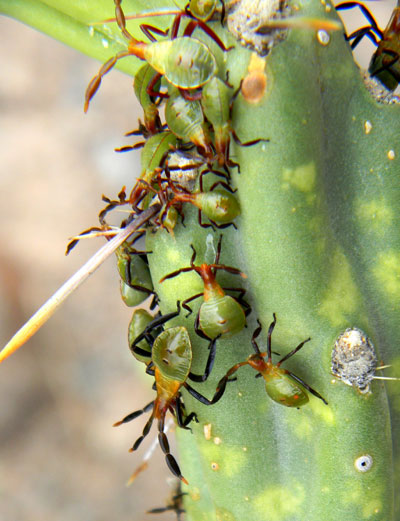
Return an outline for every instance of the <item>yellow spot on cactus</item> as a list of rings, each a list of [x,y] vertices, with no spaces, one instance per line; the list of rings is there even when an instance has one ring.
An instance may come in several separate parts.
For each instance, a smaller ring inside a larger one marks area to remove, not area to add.
[[[268,521],[281,521],[292,516],[302,520],[302,516],[299,511],[302,504],[305,498],[305,491],[303,486],[298,483],[295,483],[290,486],[273,486],[269,485],[263,492],[254,498],[253,503],[254,508],[264,515],[268,511]]]
[[[205,424],[203,428],[204,436],[207,441],[211,439],[211,423],[207,424]]]
[[[364,485],[360,482],[359,483],[353,480],[348,482],[348,486],[343,489],[347,492],[341,495],[343,504],[348,504],[352,503],[356,505],[362,505],[362,514],[365,519],[375,518],[375,514],[381,512],[383,507],[381,498],[386,496],[380,485],[376,485],[372,488],[368,488],[368,495],[366,495],[366,490]]]
[[[244,499],[245,501],[249,501],[249,497],[247,496],[245,496]]]
[[[216,462],[212,462],[211,465],[211,469],[214,471],[218,471],[219,469],[219,464]]]
[[[383,252],[379,254],[375,265],[373,269],[374,276],[378,281],[381,288],[387,295],[392,302],[394,304],[398,305],[400,296],[400,252],[391,251]]]
[[[245,452],[248,450],[247,447],[243,447],[242,450]]]
[[[216,514],[216,521],[236,521],[235,517],[231,512],[224,508],[218,507],[215,512]]]
[[[322,419],[324,421],[328,424],[330,425],[334,425],[335,423],[335,416],[331,408],[330,407],[325,405],[321,402],[321,406],[320,407],[317,403],[318,407],[316,410],[318,414]]]
[[[358,219],[362,220],[364,225],[368,226],[370,230],[381,232],[383,228],[391,224],[394,216],[392,208],[386,205],[384,198],[367,201],[360,199],[355,202],[355,212]]]
[[[282,189],[287,190],[291,187],[296,189],[304,193],[308,193],[313,191],[315,183],[316,175],[315,162],[311,162],[305,165],[301,165],[294,169],[284,168],[282,172]]]
[[[364,124],[364,130],[366,135],[367,133],[367,135],[371,132],[372,128],[372,125],[370,121],[365,121]]]
[[[217,437],[214,437],[214,440],[213,440],[216,445],[220,445],[222,442],[221,438]]]
[[[319,314],[329,320],[332,325],[336,327],[341,325],[346,319],[346,315],[355,311],[359,304],[359,294],[356,286],[353,281],[349,264],[346,258],[341,252],[337,251],[332,260],[330,268],[330,277],[319,308]]]
[[[237,394],[238,397],[242,397],[243,396],[242,392],[239,391]]]
[[[199,501],[201,496],[200,497],[200,492],[199,488],[195,487],[191,489],[190,489],[189,493],[192,500],[195,501]]]
[[[216,445],[214,444],[203,443],[198,445],[202,453],[203,458],[207,461],[213,470],[219,470],[225,477],[232,478],[237,478],[241,470],[245,466],[247,459],[240,447],[229,447],[225,444]],[[222,462],[228,462],[220,466],[217,462]],[[213,468],[213,465],[217,465],[217,468]]]
[[[394,150],[389,150],[387,154],[388,159],[391,160],[395,159],[395,154]]]
[[[300,418],[298,416],[293,422],[293,424],[294,432],[298,438],[303,439],[310,438],[311,435],[313,431],[312,425],[310,421],[309,417],[303,414]]]

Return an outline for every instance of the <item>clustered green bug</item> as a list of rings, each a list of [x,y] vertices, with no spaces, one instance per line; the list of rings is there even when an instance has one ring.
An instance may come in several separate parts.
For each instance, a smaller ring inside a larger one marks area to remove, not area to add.
[[[194,295],[182,302],[182,307],[188,310],[189,314],[193,311],[187,304],[203,295],[204,300],[199,309],[195,322],[195,330],[198,335],[207,339],[214,339],[222,336],[229,337],[241,331],[245,325],[246,321],[246,316],[250,311],[250,307],[243,299],[246,290],[242,288],[222,288],[216,280],[215,274],[217,270],[222,270],[246,278],[246,275],[236,268],[220,264],[219,261],[221,251],[222,235],[218,243],[215,260],[213,264],[202,263],[199,267],[195,265],[196,251],[191,244],[193,252],[189,267],[182,268],[163,277],[160,282],[173,278],[182,273],[193,271],[197,273],[202,278],[204,285],[204,292]],[[225,290],[238,292],[238,300],[226,294]]]
[[[151,415],[144,428],[142,434],[135,442],[130,450],[132,452],[138,449],[143,440],[148,434],[155,419],[158,423],[158,437],[160,446],[165,455],[167,465],[173,474],[183,482],[189,484],[183,476],[175,459],[170,452],[168,440],[164,430],[166,413],[170,411],[175,415],[179,426],[186,429],[192,420],[198,421],[195,412],[186,415],[180,393],[182,387],[186,389],[192,396],[205,405],[211,405],[217,402],[222,396],[222,392],[217,390],[213,398],[209,400],[189,385],[187,379],[199,382],[206,380],[211,370],[215,353],[215,348],[211,346],[207,364],[203,375],[194,374],[190,371],[192,360],[192,349],[189,334],[186,328],[182,326],[178,326],[165,329],[154,338],[151,333],[154,329],[158,330],[164,323],[178,315],[180,311],[179,301],[177,311],[164,316],[157,317],[148,323],[142,332],[132,343],[131,350],[134,355],[138,354],[144,358],[148,357],[149,361],[145,371],[155,377],[156,398],[142,409],[133,412],[114,424],[114,427],[129,422],[151,409]],[[145,339],[148,343],[151,351],[146,350],[138,345]]]
[[[177,89],[170,89],[170,95],[166,105],[165,113],[166,121],[171,131],[180,139],[185,142],[190,142],[194,144],[208,160],[211,160],[214,154],[210,144],[210,138],[209,138],[200,101],[195,99],[188,100],[181,96]]]
[[[116,251],[118,270],[121,278],[120,283],[121,298],[127,306],[132,307],[139,306],[150,294],[154,295],[154,290],[148,265],[147,257],[145,253],[138,252],[133,248],[131,244],[123,243]],[[158,299],[153,299],[152,308],[156,305]],[[134,239],[140,238],[140,236]]]
[[[212,0],[204,5],[198,0],[192,0],[185,10],[176,13],[168,40],[155,41],[152,32],[166,37],[167,33],[150,26],[141,26],[151,43],[137,41],[126,28],[126,19],[121,7],[121,0],[114,0],[117,24],[128,41],[128,47],[105,63],[90,83],[86,92],[85,111],[105,75],[121,57],[133,55],[147,62],[135,77],[134,90],[144,112],[144,123],[139,122],[139,129],[127,135],[143,135],[144,141],[118,149],[125,152],[142,146],[142,173],[128,196],[122,188],[116,201],[103,197],[107,205],[99,214],[101,227],[90,229],[95,233],[106,233],[111,228],[106,221],[107,213],[118,207],[129,205],[132,210],[120,227],[126,226],[134,217],[142,214],[157,201],[157,211],[143,223],[155,231],[164,228],[172,234],[185,202],[198,207],[200,227],[224,228],[231,225],[240,212],[239,204],[229,183],[231,179],[229,168],[238,165],[230,157],[230,136],[240,145],[248,146],[269,140],[261,138],[242,143],[231,125],[233,104],[241,86],[234,93],[228,82],[218,77],[217,60],[207,45],[191,36],[198,25],[225,53],[228,49],[206,24],[216,11],[217,2]],[[157,419],[159,443],[170,471],[183,482],[188,484],[170,450],[164,428],[167,411],[172,412],[181,428],[187,429],[190,422],[197,419],[195,412],[186,414],[182,394],[183,388],[203,405],[212,405],[220,400],[232,375],[243,365],[252,365],[265,380],[267,392],[273,400],[290,407],[303,405],[308,401],[307,390],[325,402],[319,394],[292,373],[280,368],[281,364],[301,348],[304,342],[274,365],[271,359],[271,336],[276,320],[271,324],[268,337],[268,360],[264,360],[265,353],[260,353],[256,340],[261,331],[261,326],[253,333],[252,344],[256,354],[237,364],[221,379],[212,398],[207,399],[187,382],[201,383],[208,379],[214,365],[217,341],[230,337],[242,331],[251,308],[244,298],[246,289],[239,287],[222,287],[216,280],[217,271],[247,277],[240,269],[220,263],[222,234],[218,241],[214,263],[195,265],[196,251],[193,245],[190,265],[163,276],[160,282],[194,270],[204,283],[204,291],[182,301],[182,307],[191,313],[189,303],[200,297],[204,297],[194,321],[195,333],[208,342],[208,355],[203,375],[191,372],[193,353],[189,331],[182,325],[164,328],[165,323],[180,316],[180,303],[174,312],[155,316],[142,309],[135,309],[129,325],[128,340],[130,351],[137,360],[145,364],[146,372],[154,377],[155,400],[117,422],[116,426],[126,423],[151,410],[150,416],[141,434],[130,450],[136,451],[150,431],[153,421]],[[123,301],[130,306],[135,306],[154,291],[145,257],[133,249],[133,244],[145,231],[144,227],[128,242],[123,243],[116,251]],[[169,159],[174,154],[191,154],[194,148],[200,163],[190,161],[187,166],[170,167]],[[184,176],[185,169],[196,170],[196,176],[190,187],[170,177],[175,168]],[[211,183],[211,187],[205,190],[203,184],[204,175],[210,173],[225,179]],[[182,37],[177,35],[183,16],[189,20]],[[159,110],[165,96],[165,126],[161,124]],[[166,80],[167,91],[161,91],[161,76]],[[224,168],[224,172],[214,169],[214,163]],[[202,222],[202,214],[210,220],[210,224]],[[159,301],[156,294],[151,307]],[[237,294],[235,298],[226,292]]]
[[[242,142],[237,135],[230,122],[232,117],[233,102],[241,90],[241,85],[232,96],[230,92],[231,87],[219,78],[215,76],[204,86],[202,93],[202,108],[205,116],[213,128],[216,154],[216,158],[220,166],[230,167],[234,166],[238,167],[238,164],[229,159],[230,134],[237,144],[245,147],[255,145],[261,142],[268,142],[270,139],[262,138],[255,139],[246,142]]]
[[[156,134],[162,130],[162,126],[156,101],[157,97],[161,96],[160,90],[161,84],[160,80],[153,85],[153,92],[149,93],[147,89],[148,85],[152,83],[157,73],[149,64],[144,64],[135,75],[134,84],[134,91],[137,98],[143,109],[144,115],[144,129],[139,121],[139,133],[145,135],[145,131],[150,135]],[[132,132],[126,135],[136,135]]]
[[[135,92],[144,110],[144,125],[140,123],[137,131],[130,132],[126,135],[152,135],[162,130],[156,102],[156,97],[168,97],[165,112],[166,121],[169,128],[181,141],[192,143],[198,148],[210,167],[215,160],[225,168],[238,165],[229,159],[230,133],[239,145],[250,146],[269,139],[254,139],[243,144],[229,123],[233,100],[230,95],[228,86],[217,77],[217,64],[215,56],[203,42],[191,37],[196,27],[200,27],[224,52],[229,51],[217,35],[206,23],[212,18],[217,6],[215,1],[203,3],[198,0],[192,0],[183,11],[152,14],[176,14],[170,33],[170,39],[156,41],[151,33],[167,36],[168,31],[163,31],[148,25],[141,25],[142,29],[152,42],[148,43],[135,39],[126,28],[126,19],[138,16],[125,17],[121,5],[121,0],[115,0],[115,19],[122,33],[128,40],[128,47],[106,62],[89,84],[86,93],[84,109],[86,113],[90,102],[100,85],[102,77],[109,72],[118,60],[131,54],[147,62],[138,72],[135,82]],[[185,28],[182,36],[177,36],[182,17],[188,17],[190,21]],[[169,94],[161,93],[159,80],[162,75],[167,82]],[[140,144],[122,147],[117,151],[127,151],[137,148]],[[214,135],[212,139],[210,132]]]
[[[146,310],[142,308],[136,308],[133,312],[128,328],[128,344],[132,354],[137,360],[146,364],[147,365],[151,359],[151,346],[148,341],[144,338],[138,341],[136,346],[134,342],[145,329],[155,318]],[[146,354],[139,354],[144,350]]]
[[[232,221],[240,214],[240,209],[239,204],[228,184],[221,181],[215,182],[207,192],[203,190],[203,180],[204,170],[199,177],[199,190],[193,191],[192,192],[182,187],[179,183],[171,182],[169,169],[167,165],[165,168],[166,178],[158,177],[158,181],[160,188],[158,191],[147,184],[148,189],[158,195],[159,199],[164,204],[160,213],[160,225],[165,227],[170,231],[175,225],[183,203],[189,203],[195,206],[199,209],[198,219],[200,226],[205,228],[210,227],[225,228],[229,226],[237,227]],[[201,218],[202,212],[211,220],[211,224],[207,224],[203,223]],[[221,185],[224,189],[214,190]],[[163,187],[160,186],[165,182],[168,184]],[[145,183],[143,179],[141,182]]]
[[[210,343],[207,363],[203,376],[191,373],[192,353],[190,337],[186,328],[182,326],[171,327],[163,330],[163,325],[180,314],[180,305],[178,301],[177,311],[152,319],[148,313],[142,311],[135,319],[135,334],[137,334],[136,324],[145,325],[142,331],[132,342],[130,330],[130,348],[135,357],[146,364],[146,372],[155,376],[156,399],[143,408],[130,414],[114,425],[118,426],[132,420],[151,410],[151,415],[144,428],[142,434],[133,445],[130,451],[136,451],[149,432],[154,419],[158,420],[159,440],[160,446],[165,455],[167,465],[173,474],[186,484],[187,480],[182,475],[178,464],[170,452],[167,438],[164,432],[165,416],[169,409],[176,417],[178,426],[187,429],[190,421],[198,419],[195,413],[185,414],[180,388],[185,388],[192,396],[205,405],[212,405],[219,401],[225,392],[227,383],[234,380],[232,376],[239,368],[248,365],[257,371],[257,376],[262,376],[265,381],[265,390],[271,399],[282,406],[299,408],[309,402],[308,391],[327,405],[327,401],[302,379],[286,369],[280,368],[281,364],[298,352],[310,338],[303,341],[274,365],[272,361],[272,352],[271,337],[276,324],[276,315],[273,313],[273,322],[269,325],[267,344],[267,352],[261,352],[256,341],[262,330],[261,323],[253,333],[251,342],[256,354],[250,355],[246,361],[235,364],[218,383],[213,399],[209,400],[188,384],[187,379],[197,382],[206,381],[214,365],[216,340],[222,335],[214,336]]]
[[[268,333],[267,352],[260,352],[256,339],[262,331],[260,322],[252,337],[252,344],[256,354],[250,355],[246,361],[235,364],[220,381],[217,387],[217,392],[224,392],[227,383],[232,375],[242,366],[249,365],[259,373],[255,376],[262,376],[265,381],[265,389],[269,397],[274,401],[282,405],[289,407],[300,407],[309,402],[307,391],[321,400],[327,405],[327,401],[315,390],[293,373],[280,367],[283,362],[287,360],[299,351],[310,338],[303,341],[295,348],[273,365],[272,358],[271,336],[276,324],[276,316],[274,312],[273,317],[273,321],[270,325]],[[267,356],[267,360],[263,359]]]
[[[121,7],[121,0],[114,0],[116,20],[121,31],[128,41],[128,49],[120,52],[105,63],[100,69],[98,73],[90,82],[86,92],[84,110],[88,110],[90,101],[100,86],[102,77],[114,67],[118,60],[124,57],[133,55],[145,61],[171,84],[180,89],[184,92],[200,88],[216,74],[217,66],[215,58],[206,44],[193,38],[188,38],[193,32],[197,24],[222,47],[225,52],[227,50],[219,38],[200,19],[194,24],[190,23],[186,29],[182,38],[176,36],[179,25],[177,21],[176,28],[172,32],[172,39],[168,40],[155,41],[148,43],[138,40],[131,35],[127,29],[125,16]],[[149,93],[153,86],[152,82],[149,86]],[[153,83],[159,80],[154,78]]]

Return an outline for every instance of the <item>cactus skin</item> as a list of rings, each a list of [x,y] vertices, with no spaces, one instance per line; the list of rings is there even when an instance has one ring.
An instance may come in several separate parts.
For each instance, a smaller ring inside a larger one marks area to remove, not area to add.
[[[259,344],[263,351],[272,312],[277,312],[278,321],[272,347],[283,355],[309,335],[312,340],[286,366],[326,397],[329,407],[310,395],[310,403],[299,410],[282,407],[269,399],[262,384],[250,369],[242,369],[236,382],[229,383],[224,397],[214,407],[201,407],[185,394],[186,407],[197,412],[200,424],[193,426],[193,435],[177,429],[180,446],[180,466],[189,483],[184,501],[188,519],[278,521],[395,520],[392,438],[396,457],[399,452],[396,383],[389,383],[391,411],[384,384],[374,380],[371,394],[363,396],[330,375],[330,355],[337,335],[348,327],[360,327],[372,338],[380,360],[400,366],[395,353],[399,331],[399,232],[395,225],[395,205],[400,199],[400,179],[396,173],[399,106],[379,106],[365,89],[349,48],[340,32],[330,35],[330,44],[322,46],[313,31],[297,29],[264,60],[267,83],[265,96],[256,104],[247,102],[240,94],[234,104],[232,125],[243,141],[270,137],[270,142],[244,148],[232,144],[231,157],[240,164],[240,174],[233,174],[242,213],[237,219],[238,230],[225,230],[221,261],[243,270],[248,275],[247,296],[253,309],[247,330],[229,339],[218,340],[216,363],[208,382],[201,385],[201,392],[210,397],[218,380],[231,366],[252,353],[250,341],[257,317],[264,325]],[[189,263],[192,242],[198,253],[197,262],[212,262],[218,235],[200,229],[185,209],[185,229],[177,226],[174,240],[163,231],[149,238],[147,247],[154,252],[149,262],[154,281]],[[203,290],[196,274],[185,274],[185,287],[174,279],[156,287],[164,312],[172,308],[177,297],[182,300]],[[224,70],[230,70],[230,82],[236,86],[246,76],[251,57],[251,51],[238,46],[224,56]],[[316,17],[327,16],[319,2],[303,2],[299,14]],[[203,366],[207,353],[204,343],[191,333],[196,363]],[[368,472],[360,472],[353,465],[363,454],[372,456],[373,464]],[[232,276],[220,274],[224,284],[233,286]],[[366,133],[366,120],[372,122],[371,134]],[[393,148],[396,159],[389,159],[387,152]],[[191,317],[184,324],[193,332]]]

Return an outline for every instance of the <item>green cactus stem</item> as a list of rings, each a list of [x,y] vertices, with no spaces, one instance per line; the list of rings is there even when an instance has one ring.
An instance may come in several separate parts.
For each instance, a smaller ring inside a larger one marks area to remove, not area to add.
[[[260,349],[265,350],[266,333],[274,311],[279,319],[273,339],[275,350],[284,355],[309,335],[312,340],[286,365],[328,400],[328,407],[312,396],[309,404],[298,410],[280,406],[269,399],[262,384],[250,369],[242,369],[219,403],[209,408],[199,407],[185,394],[185,403],[199,415],[199,424],[193,426],[193,435],[179,430],[181,467],[189,482],[184,502],[190,519],[286,521],[357,519],[395,520],[393,497],[399,481],[394,471],[399,445],[396,383],[387,383],[390,399],[382,382],[373,382],[370,394],[363,395],[334,378],[330,371],[330,357],[337,336],[348,327],[359,327],[373,339],[380,361],[399,367],[395,353],[399,324],[399,233],[395,218],[400,192],[397,146],[399,107],[379,105],[367,91],[341,32],[320,34],[301,28],[291,31],[287,39],[276,46],[266,58],[258,58],[249,50],[239,46],[224,56],[224,67],[234,85],[253,74],[265,75],[265,91],[257,104],[240,94],[234,104],[232,126],[242,140],[269,138],[270,142],[249,147],[231,146],[231,157],[240,164],[240,173],[233,174],[242,213],[237,219],[238,230],[225,230],[221,261],[237,267],[248,275],[247,297],[253,309],[247,332],[218,342],[216,363],[209,381],[201,386],[211,394],[222,374],[252,352],[250,340],[257,317],[264,326]],[[175,241],[165,233],[149,237],[149,247],[154,253],[150,260],[154,281],[188,263],[191,243],[204,254],[197,261],[211,261],[218,236],[187,223],[185,229],[175,229]],[[196,277],[186,274],[186,287],[171,280],[157,287],[164,310],[173,308],[175,298],[185,299],[202,290]],[[317,2],[303,2],[297,15],[325,17],[325,8]],[[206,343],[194,341],[197,357],[206,359]],[[227,287],[235,284],[228,275],[224,275]]]

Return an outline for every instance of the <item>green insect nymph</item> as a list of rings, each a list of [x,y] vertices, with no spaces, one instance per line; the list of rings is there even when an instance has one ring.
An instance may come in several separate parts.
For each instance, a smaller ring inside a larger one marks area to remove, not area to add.
[[[153,351],[152,360],[155,366],[165,379],[170,379],[181,383],[185,382],[189,374],[192,360],[192,353],[191,344],[188,332],[186,328],[182,326],[178,326],[167,329],[157,336],[153,344]]]
[[[209,354],[204,373],[199,375],[190,371],[192,360],[192,350],[191,341],[187,329],[182,326],[173,327],[162,330],[165,323],[180,314],[180,303],[177,302],[177,311],[164,315],[160,315],[149,321],[148,314],[140,315],[136,317],[132,328],[141,323],[146,324],[140,334],[132,341],[130,339],[130,350],[137,359],[146,363],[146,373],[155,377],[156,398],[142,409],[132,412],[113,425],[118,426],[129,422],[148,411],[152,411],[140,437],[134,443],[129,452],[136,451],[150,431],[153,421],[157,419],[159,444],[165,456],[167,465],[173,474],[183,482],[188,483],[181,473],[178,463],[170,452],[168,440],[164,430],[166,414],[170,411],[176,418],[179,427],[189,429],[188,425],[193,420],[198,421],[195,413],[186,414],[180,391],[183,386],[193,397],[205,405],[212,405],[220,399],[223,393],[217,390],[210,401],[188,384],[187,379],[200,383],[207,379],[213,366],[215,355],[215,340],[211,341],[209,347]]]
[[[186,100],[177,89],[169,89],[170,96],[166,104],[165,111],[165,117],[169,128],[177,137],[185,142],[190,142],[200,149],[205,157],[212,158],[214,155],[210,145],[210,140],[206,128],[200,101],[196,100]]]
[[[144,115],[144,124],[145,130],[148,134],[153,135],[157,133],[161,130],[162,126],[157,105],[155,102],[156,98],[155,94],[159,94],[161,83],[160,79],[158,79],[152,88],[154,94],[150,95],[148,92],[149,85],[152,85],[154,77],[158,73],[148,64],[144,64],[136,74],[134,80],[134,91],[137,98],[143,109]],[[133,133],[128,135],[134,135]]]
[[[146,339],[141,340],[138,344],[138,348],[146,352],[144,356],[138,353],[133,347],[133,342],[146,327],[154,318],[146,309],[138,308],[133,311],[132,317],[129,324],[128,331],[128,343],[130,348],[133,355],[137,360],[146,364],[146,365],[150,362],[151,358],[151,347],[146,341]]]
[[[221,249],[222,235],[218,243],[215,261],[213,264],[202,263],[199,267],[195,265],[196,251],[192,245],[193,253],[189,267],[182,268],[163,277],[160,282],[174,277],[184,272],[195,271],[202,279],[204,283],[204,292],[195,295],[182,302],[182,307],[188,310],[189,314],[193,311],[188,305],[189,302],[203,296],[204,300],[199,309],[195,323],[195,330],[198,335],[206,339],[216,339],[222,336],[227,337],[231,336],[239,332],[245,327],[246,321],[246,316],[251,310],[247,302],[244,301],[243,296],[246,291],[242,288],[229,288],[230,291],[235,291],[239,293],[237,300],[231,296],[226,294],[224,290],[218,283],[215,276],[216,270],[222,270],[246,278],[246,275],[236,268],[219,264],[219,260]]]
[[[136,306],[142,303],[150,294],[154,294],[154,290],[148,265],[146,255],[136,251],[127,243],[125,242],[115,251],[117,259],[117,266],[121,278],[120,285],[121,297],[125,304],[130,307]]]
[[[262,329],[260,322],[252,337],[252,343],[255,353],[249,356],[247,360],[234,365],[220,381],[217,387],[217,392],[223,393],[230,377],[242,366],[249,365],[259,373],[255,376],[262,376],[265,381],[265,388],[268,395],[272,400],[287,407],[300,407],[308,403],[309,399],[307,391],[321,400],[327,405],[327,401],[316,391],[300,378],[289,371],[280,367],[282,363],[297,353],[310,338],[306,339],[281,359],[277,364],[273,364],[272,357],[271,336],[276,323],[276,315],[273,314],[274,320],[270,325],[268,333],[267,352],[260,352],[256,340]]]
[[[103,76],[109,72],[120,59],[129,56],[134,56],[146,62],[172,85],[184,90],[191,90],[200,88],[212,78],[217,72],[217,65],[215,57],[207,45],[185,33],[183,37],[174,37],[170,40],[155,41],[148,43],[136,39],[126,28],[126,19],[121,7],[121,0],[114,0],[115,4],[116,21],[123,35],[128,41],[127,49],[121,51],[107,61],[100,69],[97,75],[93,77],[88,86],[85,95],[84,111],[87,112],[91,100],[100,86]],[[148,86],[151,90],[157,80],[156,76]]]
[[[207,192],[203,190],[203,173],[199,176],[200,191],[190,192],[178,184],[176,186],[171,182],[168,167],[165,170],[167,177],[168,187],[173,193],[173,197],[169,199],[165,207],[162,212],[162,219],[164,227],[165,225],[165,219],[167,211],[175,205],[179,205],[182,203],[190,203],[199,209],[199,215],[198,220],[201,227],[210,227],[225,228],[229,226],[235,226],[232,221],[240,214],[240,208],[239,203],[229,185],[221,181],[214,183]],[[206,224],[202,222],[202,213],[208,217],[212,224]],[[223,190],[219,189],[215,190],[219,186],[223,186]]]

